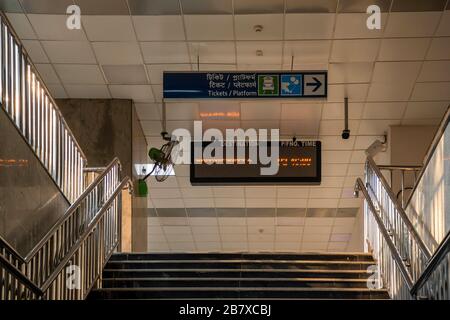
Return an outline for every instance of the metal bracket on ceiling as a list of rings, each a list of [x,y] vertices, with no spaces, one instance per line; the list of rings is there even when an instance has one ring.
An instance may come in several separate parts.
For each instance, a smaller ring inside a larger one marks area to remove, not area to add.
[[[342,139],[346,140],[350,138],[349,121],[348,101],[348,97],[345,97],[344,100],[344,129],[342,132]]]
[[[293,71],[294,61],[294,55],[292,55],[291,58],[291,71]]]

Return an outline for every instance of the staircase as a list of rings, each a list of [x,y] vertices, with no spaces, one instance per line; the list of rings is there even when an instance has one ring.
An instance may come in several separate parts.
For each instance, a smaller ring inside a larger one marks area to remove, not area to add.
[[[367,268],[375,263],[372,257],[366,254],[322,254],[316,253],[294,254],[253,254],[173,253],[150,253],[146,254],[114,254],[107,264],[103,272],[102,287],[91,292],[88,298],[92,300],[105,299],[273,299],[389,299],[387,290],[371,290],[367,288],[367,279],[371,274],[367,272]]]

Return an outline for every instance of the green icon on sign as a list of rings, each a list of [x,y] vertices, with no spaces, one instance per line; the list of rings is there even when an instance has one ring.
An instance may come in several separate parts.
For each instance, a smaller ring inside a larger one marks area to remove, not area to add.
[[[277,75],[258,75],[258,96],[278,96],[279,94],[279,76]]]

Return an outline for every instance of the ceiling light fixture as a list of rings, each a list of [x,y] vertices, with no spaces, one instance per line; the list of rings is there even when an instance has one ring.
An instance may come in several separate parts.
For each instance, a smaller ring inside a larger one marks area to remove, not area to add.
[[[261,50],[256,50],[256,56],[263,56],[263,51]]]

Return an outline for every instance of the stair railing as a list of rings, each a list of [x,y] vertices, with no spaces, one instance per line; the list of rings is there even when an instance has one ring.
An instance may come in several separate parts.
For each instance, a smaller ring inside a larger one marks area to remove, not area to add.
[[[37,296],[44,299],[83,299],[95,284],[102,271],[104,264],[120,242],[121,234],[121,192],[127,185],[130,189],[128,177],[120,181],[121,164],[116,157],[107,167],[83,193],[80,197],[31,252],[25,257],[20,256],[17,252],[0,237],[0,256],[2,256],[3,266],[7,263],[8,267],[0,267],[0,274],[3,278],[0,282],[0,299],[31,299]],[[41,290],[40,294],[34,292],[27,281]],[[15,267],[25,278],[21,278],[17,272],[12,272]],[[69,279],[67,273],[72,273],[73,277]]]
[[[404,260],[394,242],[392,233],[386,226],[379,209],[373,202],[368,190],[362,180],[358,178],[355,185],[355,194],[359,196],[359,192],[363,193],[365,199],[364,208],[364,228],[366,241],[367,251],[371,252],[377,264],[377,268],[374,272],[374,289],[378,289],[385,287],[388,291],[391,298],[402,300],[412,300],[413,296],[409,293],[413,285],[413,280],[409,267]]]
[[[411,289],[411,294],[420,298],[439,300],[450,300],[450,233],[449,231],[433,255],[427,267],[420,277]]]
[[[0,11],[0,101],[1,105],[48,172],[69,202],[73,203],[81,194],[83,190],[83,168],[86,162],[86,158],[48,90],[38,73],[20,41],[4,14]]]

